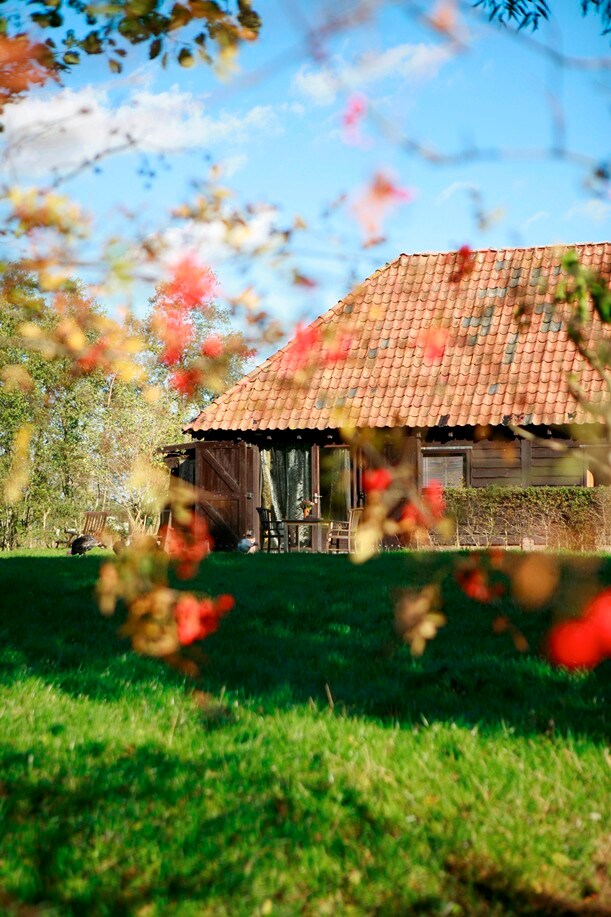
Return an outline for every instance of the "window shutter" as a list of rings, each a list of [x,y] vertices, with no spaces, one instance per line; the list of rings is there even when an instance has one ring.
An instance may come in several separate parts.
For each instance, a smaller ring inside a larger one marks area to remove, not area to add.
[[[454,453],[423,455],[423,485],[425,486],[434,480],[438,481],[445,487],[461,487],[465,485],[465,453]]]

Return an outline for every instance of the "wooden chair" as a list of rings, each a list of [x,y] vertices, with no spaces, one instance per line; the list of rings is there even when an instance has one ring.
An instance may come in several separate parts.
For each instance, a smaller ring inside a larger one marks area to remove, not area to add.
[[[273,519],[271,510],[263,507],[256,507],[260,518],[260,546],[262,551],[270,552],[274,550],[280,553],[283,549],[283,528],[282,523]],[[272,541],[276,541],[276,548],[272,549]]]
[[[355,549],[354,536],[363,514],[363,508],[360,507],[349,510],[349,519],[346,521],[331,521],[329,528],[327,538],[328,549],[329,553],[353,553]]]
[[[84,520],[81,530],[71,529],[64,529],[64,537],[58,537],[55,542],[56,549],[64,546],[70,547],[75,538],[85,535],[90,535],[99,540],[104,532],[109,513],[101,511],[89,511],[84,514]]]

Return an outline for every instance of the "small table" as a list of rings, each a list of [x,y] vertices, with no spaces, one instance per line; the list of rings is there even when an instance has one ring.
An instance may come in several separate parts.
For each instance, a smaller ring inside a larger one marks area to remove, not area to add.
[[[289,553],[289,540],[290,528],[294,527],[297,535],[296,542],[297,552],[300,552],[299,537],[299,526],[307,526],[311,528],[312,536],[312,552],[324,553],[323,542],[323,526],[329,526],[328,521],[312,516],[298,519],[282,519],[283,529],[283,548],[285,553]]]

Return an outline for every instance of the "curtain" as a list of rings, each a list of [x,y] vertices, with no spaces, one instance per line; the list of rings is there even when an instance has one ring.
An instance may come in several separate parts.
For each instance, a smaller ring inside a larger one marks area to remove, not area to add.
[[[344,521],[348,519],[351,502],[350,449],[346,447],[321,448],[321,514],[323,518],[338,521]]]
[[[267,449],[261,449],[262,506],[271,509],[275,519],[290,518],[299,518],[303,515],[299,503],[305,499],[311,499],[311,455],[309,446],[275,446]]]
[[[288,518],[294,519],[302,517],[303,511],[299,505],[301,500],[311,499],[311,454],[309,446],[278,446],[260,450],[260,463],[262,479],[261,498],[262,506],[271,509],[273,518],[277,520]],[[309,546],[311,533],[308,528],[298,528],[300,545]]]

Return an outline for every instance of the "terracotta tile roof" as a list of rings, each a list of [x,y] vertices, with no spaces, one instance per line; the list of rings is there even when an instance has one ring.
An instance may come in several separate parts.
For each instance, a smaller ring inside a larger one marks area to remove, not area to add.
[[[607,277],[611,277],[611,242],[570,246],[474,251],[470,271],[458,277],[458,253],[402,255],[373,274],[343,300],[311,324],[306,333],[323,340],[304,358],[296,338],[220,397],[185,428],[185,433],[232,430],[321,429],[347,425],[359,427],[421,427],[519,423],[556,424],[589,420],[570,395],[566,382],[568,374],[575,371],[591,399],[602,397],[602,387],[590,367],[585,367],[552,310],[553,294],[560,275],[560,258],[568,248],[578,251],[581,262]],[[447,335],[443,355],[436,359],[431,357],[435,328],[442,342]],[[324,359],[325,352],[346,348],[345,360]],[[525,311],[526,320],[520,330],[515,317],[518,307]]]

